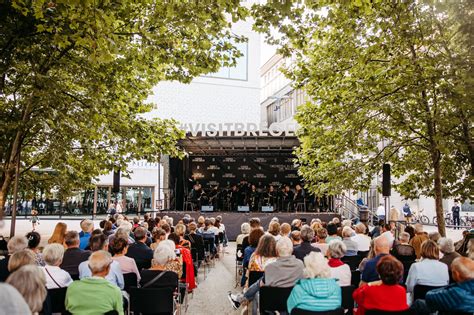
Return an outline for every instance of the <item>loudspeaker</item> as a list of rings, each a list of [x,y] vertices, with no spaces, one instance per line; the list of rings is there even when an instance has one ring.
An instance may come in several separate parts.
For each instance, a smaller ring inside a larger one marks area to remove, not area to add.
[[[249,212],[250,208],[249,210],[249,206],[238,206],[238,212]]]
[[[113,176],[113,186],[112,190],[115,194],[116,193],[120,192],[120,170],[118,171],[114,171]]]
[[[215,207],[211,206],[201,206],[201,212],[213,212],[213,208]]]
[[[274,211],[273,206],[262,206],[262,212],[272,212]]]
[[[391,169],[390,164],[383,164],[383,168],[382,185],[382,194],[384,197],[388,197],[391,196],[391,173],[390,175]]]

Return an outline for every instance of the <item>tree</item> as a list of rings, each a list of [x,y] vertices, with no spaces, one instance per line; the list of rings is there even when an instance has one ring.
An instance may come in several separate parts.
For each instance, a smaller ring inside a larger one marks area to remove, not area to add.
[[[232,65],[239,54],[233,43],[246,40],[233,34],[230,29],[231,23],[245,17],[248,12],[235,0],[219,0],[210,2],[192,1],[82,1],[8,0],[0,2],[0,171],[0,217],[13,180],[17,162],[21,155],[21,168],[23,175],[35,167],[54,169],[57,181],[63,184],[84,185],[100,174],[116,169],[125,170],[128,162],[138,159],[145,159],[151,162],[159,160],[161,154],[183,155],[176,142],[185,135],[172,120],[144,119],[142,115],[154,106],[145,102],[153,86],[164,79],[188,82],[197,75],[217,71],[221,65]]]
[[[420,195],[434,196],[439,232],[445,236],[445,226],[442,198],[451,196],[465,198],[472,195],[474,172],[472,138],[473,126],[472,25],[473,1],[460,1],[443,4],[421,1],[405,1],[401,2],[361,0],[342,5],[331,1],[309,1],[288,6],[272,3],[254,8],[257,29],[267,33],[270,42],[281,45],[281,53],[294,58],[295,63],[284,71],[297,88],[304,88],[312,100],[299,108],[296,118],[301,127],[299,131],[301,146],[296,151],[301,166],[300,172],[312,192],[337,194],[346,189],[366,190],[383,163],[390,163],[397,180],[395,187],[404,197],[414,198]],[[271,34],[272,27],[280,30],[281,37],[277,38]]]

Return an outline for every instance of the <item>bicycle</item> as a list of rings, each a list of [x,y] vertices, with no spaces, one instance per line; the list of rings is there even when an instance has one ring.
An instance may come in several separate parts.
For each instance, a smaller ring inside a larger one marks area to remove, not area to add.
[[[449,226],[452,225],[454,225],[454,222],[452,217],[452,213],[447,211],[446,210],[444,216],[445,220],[445,224]],[[437,216],[434,216],[433,219],[433,224],[437,225],[438,223],[437,219],[438,220]]]
[[[423,224],[429,224],[430,222],[429,218],[425,215],[423,215],[424,208],[415,212],[412,218],[414,222],[419,223],[421,222]]]

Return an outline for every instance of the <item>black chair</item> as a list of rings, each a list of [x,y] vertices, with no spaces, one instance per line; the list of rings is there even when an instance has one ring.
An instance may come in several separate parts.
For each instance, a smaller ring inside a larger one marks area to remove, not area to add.
[[[407,309],[408,310],[398,311],[391,311],[373,310],[366,310],[365,313],[367,315],[415,315],[415,313],[413,310]]]
[[[413,292],[413,299],[414,301],[418,299],[425,299],[426,293],[432,290],[445,287],[446,286],[435,286],[419,285],[415,285]]]
[[[287,300],[293,288],[294,287],[290,287],[284,288],[275,287],[261,286],[259,292],[259,302],[260,314],[267,314],[267,312],[280,311],[280,312],[285,311],[286,313],[287,307]]]
[[[370,251],[358,251],[357,254],[360,258],[362,261],[362,259],[367,257],[369,252]]]
[[[344,315],[344,309],[340,308],[336,309],[337,310],[325,311],[312,311],[304,310],[297,308],[296,308],[292,310],[291,315]]]
[[[345,286],[341,287],[342,299],[342,305],[341,305],[344,310],[348,310],[349,311],[345,313],[348,314],[352,314],[354,306],[353,293],[356,288],[357,287],[350,285],[352,286]]]
[[[54,313],[66,313],[65,302],[67,287],[64,288],[48,289],[46,298],[43,304],[43,309],[41,314],[48,315]]]
[[[80,274],[71,274],[71,276],[72,280],[77,281],[75,280],[80,280],[79,275]]]
[[[353,270],[355,271],[351,271],[351,285],[357,288],[358,287],[361,280],[361,272],[358,270]]]
[[[123,273],[124,281],[124,290],[129,293],[130,293],[130,288],[133,287],[137,287],[138,283],[138,279],[136,274],[134,273],[125,273],[124,275]]]
[[[264,276],[264,272],[256,271],[251,271],[249,272],[249,276],[248,285],[249,287],[257,281]]]
[[[157,288],[141,288],[132,287],[130,290],[130,311],[135,315],[143,314],[170,315],[174,314],[175,307],[174,292],[175,288],[171,287]]]
[[[354,270],[358,269],[360,263],[362,259],[362,258],[356,255],[354,256],[345,256],[341,258],[341,261],[349,265],[351,271]]]

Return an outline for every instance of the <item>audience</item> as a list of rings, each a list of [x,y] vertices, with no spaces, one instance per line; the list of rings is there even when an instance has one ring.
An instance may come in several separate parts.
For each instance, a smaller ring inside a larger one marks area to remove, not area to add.
[[[153,251],[156,250],[156,249],[161,241],[166,240],[166,231],[161,228],[157,228],[153,230],[152,235],[152,239],[153,243],[150,246],[150,247]]]
[[[110,273],[111,265],[113,261],[109,253],[103,250],[99,250],[92,253],[87,263],[92,276],[83,278],[79,281],[75,281],[68,287],[65,301],[66,309],[73,314],[104,314],[111,311],[116,311],[120,315],[124,315],[122,294],[119,288],[105,279]]]
[[[332,240],[342,240],[342,238],[337,234],[338,232],[338,228],[336,224],[332,222],[330,223],[328,223],[326,227],[328,235],[325,242],[329,244]]]
[[[43,253],[44,258],[46,265],[41,268],[45,274],[46,282],[46,286],[48,289],[68,287],[73,281],[69,273],[59,267],[61,265],[65,251],[63,246],[59,244],[49,244],[44,248]]]
[[[280,225],[278,221],[276,221],[274,220],[270,222],[268,232],[269,234],[274,236],[276,241],[278,241],[280,238],[281,237],[280,232]]]
[[[417,223],[416,225],[415,223],[415,236],[411,239],[409,243],[415,250],[416,255],[417,259],[421,259],[421,246],[423,242],[429,239],[427,234],[424,232],[422,224]]]
[[[0,300],[1,310],[0,314],[16,315],[20,315],[31,314],[31,311],[28,305],[22,296],[15,287],[9,284],[5,283],[0,283]]]
[[[91,236],[91,234],[94,229],[94,225],[92,221],[88,219],[84,219],[80,224],[81,229],[82,231],[80,234],[80,243],[79,248],[84,250],[89,244],[89,240]]]
[[[276,249],[276,243],[275,238],[271,235],[267,235],[262,236],[259,240],[258,244],[255,250],[251,256],[249,260],[248,267],[248,272],[253,271],[264,272],[267,265],[275,261],[277,256]]]
[[[249,236],[250,230],[250,224],[246,222],[245,222],[241,224],[241,234],[238,235],[236,239],[236,245],[242,245],[243,243],[244,238]]]
[[[58,243],[56,244],[64,245],[65,236],[67,231],[67,226],[66,224],[62,222],[58,222],[55,227],[53,233],[51,237],[49,238],[48,243],[49,244]]]
[[[36,265],[35,255],[32,251],[28,249],[23,249],[25,250],[18,251],[13,254],[10,258],[8,264],[8,270],[11,274],[23,266],[28,265]]]
[[[340,286],[347,286],[351,285],[351,271],[350,266],[341,261],[341,259],[346,253],[346,245],[341,241],[337,240],[333,240],[328,247],[327,256],[329,259],[328,264],[330,267],[331,273],[331,277],[337,279]]]
[[[75,231],[68,231],[65,236],[64,242],[67,248],[64,253],[63,257],[62,262],[59,267],[69,273],[73,279],[79,279],[79,266],[82,262],[87,261],[90,255],[90,251],[86,251],[79,248],[80,242],[79,234]]]
[[[192,251],[193,261],[197,262],[199,268],[200,262],[204,260],[205,252],[204,241],[202,235],[196,233],[197,229],[197,227],[196,223],[192,222],[191,221],[188,225],[189,233],[185,235],[185,239],[189,241],[190,243],[190,247]],[[243,256],[243,251],[242,253],[242,258]],[[194,248],[194,253],[193,251]]]
[[[328,245],[330,245],[326,243],[327,234],[327,230],[324,228],[322,227],[317,229],[317,233],[316,234],[317,238],[317,242],[316,243],[312,243],[312,247],[313,246],[320,249],[321,253],[322,253],[325,255],[327,253]]]
[[[363,223],[359,223],[354,226],[356,235],[352,237],[352,239],[357,245],[358,251],[361,252],[368,252],[370,249],[370,245],[371,239],[367,234],[366,236],[367,229],[366,225]]]
[[[380,258],[376,266],[376,270],[379,276],[380,281],[376,283],[375,282],[364,284],[353,292],[353,297],[358,306],[356,313],[356,315],[364,315],[366,310],[395,311],[402,311],[408,309],[405,288],[399,284],[403,274],[403,266],[395,257],[388,255],[386,255]]]
[[[39,247],[40,241],[41,243],[41,238],[40,234],[34,231],[33,231],[26,234],[26,237],[28,241],[28,249],[30,249],[35,255],[36,264],[39,266],[44,266],[45,264],[44,260],[43,259],[43,255],[40,250]]]
[[[440,286],[444,286],[449,284],[449,277],[448,268],[446,264],[439,262],[439,250],[437,244],[431,240],[426,240],[421,244],[420,252],[421,260],[411,265],[406,281],[407,292],[413,292],[415,285]]]
[[[342,230],[342,236],[343,240],[342,241],[345,245],[347,250],[345,255],[348,256],[357,256],[358,254],[358,244],[352,239],[354,232],[349,226],[344,226]]]
[[[291,313],[294,308],[311,311],[328,311],[340,308],[342,300],[340,287],[337,283],[337,279],[331,278],[330,268],[322,254],[318,252],[312,252],[304,258],[305,272],[305,279],[301,279],[297,281],[287,301],[288,312]]]
[[[302,243],[301,236],[301,232],[299,230],[295,230],[290,233],[290,238],[292,241],[294,247],[298,246]]]
[[[140,284],[142,288],[151,287],[169,287],[178,288],[178,274],[174,272],[167,269],[167,264],[172,261],[176,260],[176,254],[166,243],[162,242],[158,246],[154,252],[153,257],[152,265],[149,269],[145,269],[141,270],[140,275],[141,277]],[[161,276],[158,278],[159,274]]]
[[[8,253],[8,254],[5,258],[0,260],[0,282],[4,282],[8,277],[10,273],[8,269],[9,261],[12,255],[17,252],[26,249],[28,244],[26,237],[20,236],[13,236],[9,241],[7,245]]]
[[[448,266],[448,270],[450,278],[450,282],[452,282],[452,276],[451,265],[454,259],[461,256],[460,254],[455,251],[454,244],[452,240],[446,237],[438,239],[438,244],[440,251],[443,255],[443,256],[440,260],[440,261]]]
[[[374,240],[374,249],[375,257],[366,261],[364,268],[361,275],[361,279],[360,286],[371,282],[380,280],[376,268],[378,261],[384,256],[389,254],[390,249],[389,244],[389,240],[381,235]]]
[[[310,253],[313,252],[320,252],[320,249],[311,245],[311,243],[314,237],[314,232],[312,228],[307,225],[306,225],[301,228],[300,234],[302,243],[297,246],[294,247],[294,249],[293,253],[295,257],[303,261],[304,257]]]
[[[46,282],[44,274],[40,269],[41,268],[33,264],[23,266],[11,274],[5,282],[16,288],[30,308],[31,313],[36,314],[42,310],[44,301],[47,293],[46,286]]]
[[[283,236],[290,237],[291,229],[291,225],[285,222],[280,225],[280,232],[281,236]]]
[[[123,274],[131,273],[135,273],[137,276],[137,280],[140,281],[140,274],[134,259],[126,256],[129,246],[127,240],[122,238],[115,238],[111,246],[111,250],[113,254],[112,260],[119,263],[121,269]]]
[[[147,236],[147,232],[143,227],[139,227],[134,230],[135,243],[129,246],[126,256],[134,259],[136,263],[138,270],[147,269],[151,267],[151,261],[153,258],[153,251],[145,244]]]

